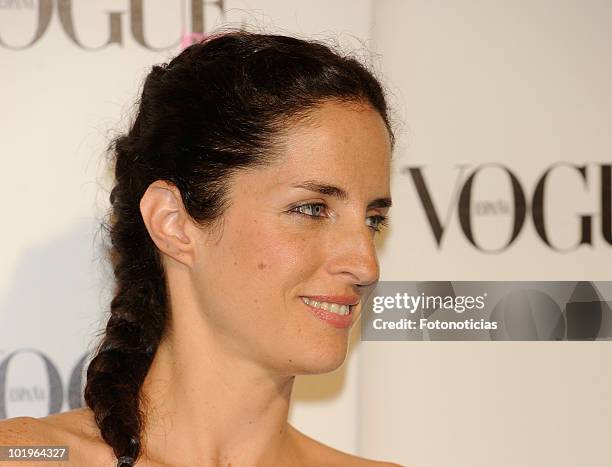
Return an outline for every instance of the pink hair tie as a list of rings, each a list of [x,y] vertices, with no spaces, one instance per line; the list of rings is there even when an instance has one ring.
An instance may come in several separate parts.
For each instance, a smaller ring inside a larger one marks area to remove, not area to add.
[[[182,35],[180,46],[182,50],[190,46],[191,45],[201,41],[207,37],[207,35],[202,33],[196,32],[186,33]]]

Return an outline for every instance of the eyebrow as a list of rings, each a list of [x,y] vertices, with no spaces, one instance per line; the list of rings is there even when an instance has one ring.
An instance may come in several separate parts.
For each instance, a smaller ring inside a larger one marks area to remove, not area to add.
[[[290,186],[296,188],[300,188],[319,193],[328,196],[334,197],[342,201],[346,201],[349,197],[347,192],[342,188],[332,185],[311,180],[307,180]],[[392,205],[392,201],[390,197],[385,197],[381,198],[378,198],[370,202],[367,207],[368,209],[375,208],[390,208]]]

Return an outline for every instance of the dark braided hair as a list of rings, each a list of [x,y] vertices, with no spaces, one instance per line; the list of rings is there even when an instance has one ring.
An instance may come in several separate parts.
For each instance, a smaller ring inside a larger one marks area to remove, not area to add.
[[[179,188],[186,212],[203,227],[211,226],[220,219],[228,203],[226,191],[232,174],[241,169],[271,162],[289,122],[299,121],[326,101],[367,103],[379,112],[388,127],[392,146],[394,141],[383,91],[375,76],[358,59],[343,55],[324,44],[285,36],[234,30],[211,36],[187,48],[167,64],[153,66],[144,83],[137,116],[128,132],[114,139],[109,146],[114,162],[115,185],[110,195],[110,220],[104,225],[110,237],[110,255],[116,286],[104,335],[88,368],[84,399],[93,412],[102,437],[112,448],[118,459],[118,467],[133,465],[141,454],[141,433],[145,420],[143,406],[146,402],[140,389],[158,347],[170,323],[165,276],[160,254],[147,231],[139,209],[140,200],[150,184],[158,179],[166,181]]]

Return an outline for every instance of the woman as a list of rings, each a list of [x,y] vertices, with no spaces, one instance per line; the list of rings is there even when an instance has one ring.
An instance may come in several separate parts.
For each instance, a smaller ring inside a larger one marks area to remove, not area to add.
[[[384,96],[378,81],[357,61],[342,56],[320,44],[289,37],[232,31],[190,46],[166,65],[154,66],[144,83],[139,111],[129,132],[113,141],[116,183],[111,193],[112,214],[109,227],[116,290],[102,343],[88,368],[85,395],[87,407],[38,419],[22,417],[0,423],[2,444],[68,444],[72,465],[162,466],[395,466],[344,454],[303,435],[286,422],[295,375],[329,372],[341,366],[346,356],[349,330],[361,314],[362,300],[380,276],[374,242],[391,206],[389,180],[393,139]]]

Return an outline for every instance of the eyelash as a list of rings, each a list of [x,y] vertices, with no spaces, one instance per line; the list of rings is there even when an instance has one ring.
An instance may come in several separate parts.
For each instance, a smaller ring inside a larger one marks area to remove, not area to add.
[[[296,206],[290,210],[290,212],[303,216],[310,218],[320,220],[324,217],[304,213],[298,210],[301,208],[317,206],[328,207],[323,203],[307,203],[300,205]],[[381,231],[383,227],[387,227],[389,219],[388,216],[380,215],[375,215],[373,216],[369,216],[369,218],[374,218],[377,222],[377,227],[370,227],[373,231],[377,232]]]

